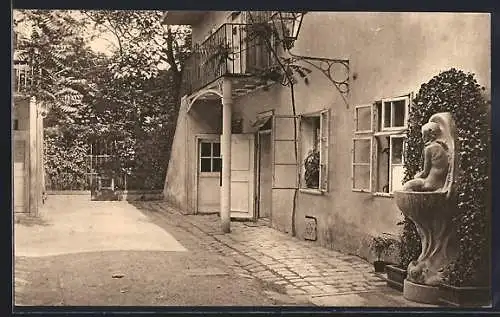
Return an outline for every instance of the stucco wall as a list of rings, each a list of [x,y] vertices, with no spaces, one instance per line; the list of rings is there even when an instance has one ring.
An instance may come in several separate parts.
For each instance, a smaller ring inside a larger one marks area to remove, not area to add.
[[[171,153],[164,189],[164,195],[165,199],[180,208],[183,212],[190,213],[194,213],[195,203],[196,199],[195,195],[195,191],[197,172],[196,146],[195,139],[196,135],[205,134],[221,134],[221,110],[220,101],[196,101],[187,114],[187,102],[183,102],[179,112],[178,120]]]
[[[353,192],[351,188],[351,156],[355,105],[372,103],[383,98],[394,97],[418,91],[420,85],[439,73],[452,67],[475,73],[478,81],[489,93],[491,85],[490,74],[490,18],[488,14],[440,13],[330,13],[309,12],[304,19],[299,37],[293,50],[294,54],[344,59],[350,59],[350,94],[346,105],[333,85],[318,70],[311,73],[309,86],[301,82],[295,86],[295,95],[297,114],[305,114],[325,109],[331,110],[329,157],[329,192],[323,195],[313,195],[302,192],[298,194],[296,212],[296,227],[298,236],[303,237],[305,216],[317,217],[318,224],[318,244],[373,259],[367,245],[372,237],[383,232],[398,233],[396,223],[402,218],[391,197],[377,197],[369,193]],[[194,136],[199,133],[220,133],[220,100],[211,105],[197,102],[188,116],[180,113],[166,184],[166,197],[174,197],[189,210],[194,206],[193,188],[196,184],[196,150]],[[258,113],[274,109],[276,114],[291,114],[290,90],[277,84],[266,90],[257,90],[248,95],[235,100],[233,118],[243,118],[243,133],[256,132],[251,126]],[[220,12],[210,12],[200,24],[193,27],[194,42],[200,41],[208,34],[208,30],[225,22],[230,11]],[[274,204],[272,219],[274,227],[285,232],[290,232],[291,214],[289,200]]]
[[[186,126],[186,109],[187,105],[184,99],[183,99],[180,106],[174,138],[172,144],[171,153],[168,166],[167,171],[163,193],[165,199],[183,211],[187,209],[186,188],[186,153],[184,146],[187,135]]]
[[[385,232],[398,233],[397,222],[402,218],[391,197],[375,197],[370,193],[353,192],[351,188],[351,155],[353,131],[353,113],[355,105],[371,103],[382,98],[398,96],[418,91],[419,87],[441,71],[454,67],[475,73],[480,84],[490,90],[490,23],[488,15],[473,14],[423,13],[308,13],[304,19],[300,35],[292,52],[305,55],[349,59],[351,78],[355,77],[350,84],[349,107],[344,103],[331,83],[316,71],[312,74],[309,85],[300,82],[295,88],[297,114],[305,114],[324,109],[331,109],[329,160],[329,192],[321,196],[300,192],[297,201],[296,223],[298,236],[303,236],[305,215],[316,217],[318,221],[318,242],[323,245],[371,258],[368,244],[372,236]],[[290,91],[277,85],[269,91],[258,91],[239,99],[235,108],[247,122],[253,120],[256,113],[274,108],[278,114],[291,114]],[[282,228],[289,222],[289,211],[283,210],[286,214],[272,216],[281,222],[277,227]],[[252,130],[244,123],[248,133]]]

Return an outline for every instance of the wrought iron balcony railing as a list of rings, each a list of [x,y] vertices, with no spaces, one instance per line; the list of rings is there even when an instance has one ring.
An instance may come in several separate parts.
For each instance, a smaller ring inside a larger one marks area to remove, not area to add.
[[[276,45],[273,41],[266,42],[264,38],[253,35],[249,27],[251,24],[226,23],[221,26],[202,43],[194,47],[193,52],[186,61],[184,70],[183,83],[183,94],[190,94],[197,90],[202,88],[211,83],[222,76],[230,74],[234,76],[249,76],[253,75],[257,72],[267,69],[275,65],[276,60],[271,50],[269,44],[273,50]]]

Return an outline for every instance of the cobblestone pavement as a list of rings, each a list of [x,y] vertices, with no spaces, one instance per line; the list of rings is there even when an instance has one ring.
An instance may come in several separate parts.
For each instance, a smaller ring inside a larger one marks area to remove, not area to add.
[[[318,246],[311,242],[299,240],[269,227],[263,223],[245,222],[231,222],[231,234],[222,234],[220,230],[220,222],[217,215],[184,215],[164,202],[133,202],[139,209],[154,211],[186,230],[191,232],[207,250],[219,252],[223,257],[225,262],[238,274],[250,279],[255,278],[275,286],[279,292],[292,296],[298,300],[307,301],[320,305],[333,306],[384,306],[389,307],[414,306],[423,306],[406,300],[397,292],[387,287],[384,278],[373,271],[373,265],[356,256],[348,255]]]

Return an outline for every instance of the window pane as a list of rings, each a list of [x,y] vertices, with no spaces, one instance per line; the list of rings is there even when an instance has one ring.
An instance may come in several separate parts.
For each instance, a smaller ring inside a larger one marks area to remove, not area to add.
[[[213,143],[213,157],[220,157],[220,143],[216,142],[218,143]]]
[[[216,172],[221,172],[222,164],[222,159],[220,158],[216,158],[214,159],[213,160],[213,170],[211,171]]]
[[[209,158],[202,158],[201,160],[200,169],[201,167],[201,172],[211,172],[211,159]]]
[[[211,155],[211,143],[205,142],[201,142],[201,156],[206,157],[210,157]]]
[[[356,116],[357,120],[356,125],[356,131],[364,131],[371,130],[371,108],[369,107],[363,107],[361,108],[357,108],[356,111]]]
[[[354,140],[354,155],[353,162],[356,163],[369,163],[370,161],[370,147],[371,143],[369,139],[356,139],[358,140]]]
[[[391,143],[392,155],[392,164],[402,164],[403,152],[403,145],[404,139],[402,138],[393,138],[391,139],[392,145]]]
[[[364,189],[368,190],[369,189],[370,177],[370,170],[369,166],[363,166],[354,166],[353,181],[353,188],[358,189]]]
[[[393,122],[392,126],[395,127],[399,127],[404,126],[405,112],[405,100],[401,100],[399,101],[393,102],[392,123]]]
[[[391,102],[384,102],[384,112],[383,117],[384,115],[383,122],[383,126],[384,128],[392,126],[391,125],[390,119],[391,121]]]
[[[401,190],[403,186],[402,181],[404,177],[404,167],[400,165],[401,166],[393,166],[392,169],[392,182],[391,187],[392,185],[392,191],[399,190]]]

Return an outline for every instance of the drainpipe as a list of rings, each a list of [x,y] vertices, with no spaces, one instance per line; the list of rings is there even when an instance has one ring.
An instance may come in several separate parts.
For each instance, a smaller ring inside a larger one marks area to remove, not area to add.
[[[220,212],[222,231],[229,234],[230,230],[231,188],[230,189],[231,180],[231,128],[232,84],[231,79],[223,77],[222,94],[223,94],[222,101],[222,130],[221,143],[222,165],[222,180]]]

